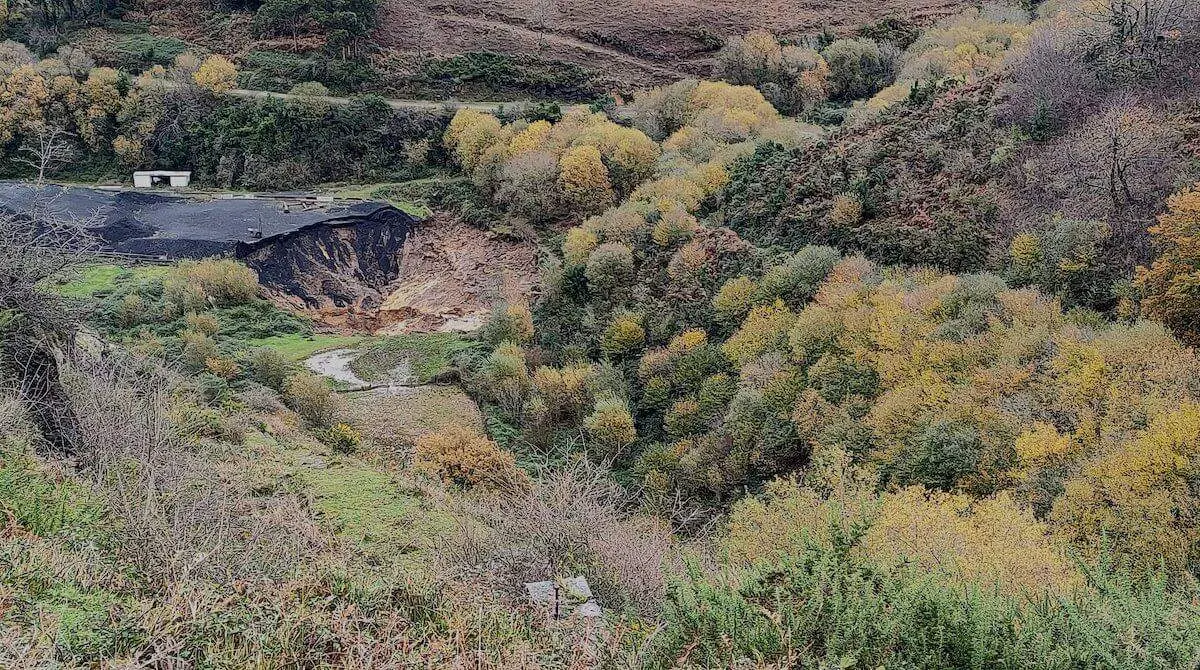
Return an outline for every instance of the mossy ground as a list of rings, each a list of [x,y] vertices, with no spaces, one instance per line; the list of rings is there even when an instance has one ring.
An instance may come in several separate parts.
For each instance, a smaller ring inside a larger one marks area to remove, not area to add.
[[[308,499],[312,511],[326,529],[375,565],[393,564],[404,569],[419,571],[430,564],[432,548],[455,527],[452,517],[426,494],[424,489],[391,464],[366,452],[359,454],[335,454],[327,447],[301,434],[275,435],[256,433],[248,436],[247,444],[257,455],[251,476],[254,490],[269,493],[286,488]]]
[[[168,266],[141,265],[129,267],[116,264],[92,264],[83,267],[64,282],[53,287],[60,295],[82,299],[103,295],[114,289],[118,284],[143,281],[163,278],[170,271]]]
[[[428,383],[440,372],[450,367],[453,355],[477,345],[455,334],[447,333],[431,333],[427,334],[409,334],[378,338],[370,342],[365,348],[365,352],[351,363],[352,370],[364,380],[375,381],[386,379],[395,368],[407,362],[414,380],[421,383]]]

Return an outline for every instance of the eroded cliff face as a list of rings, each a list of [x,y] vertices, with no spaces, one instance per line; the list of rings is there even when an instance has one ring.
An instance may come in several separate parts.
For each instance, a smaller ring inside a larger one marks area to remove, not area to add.
[[[389,206],[372,211],[361,211],[339,223],[316,225],[239,247],[237,256],[258,272],[260,282],[280,304],[303,311],[328,326],[346,330],[383,333],[471,331],[481,326],[497,301],[529,302],[537,284],[537,250],[532,243],[504,238],[439,214],[420,222]]]
[[[400,274],[404,246],[416,221],[398,210],[387,206],[341,225],[316,225],[254,244],[241,245],[236,255],[259,273],[260,282],[275,293],[279,299],[296,307],[328,313],[374,313],[384,301],[388,287]]]

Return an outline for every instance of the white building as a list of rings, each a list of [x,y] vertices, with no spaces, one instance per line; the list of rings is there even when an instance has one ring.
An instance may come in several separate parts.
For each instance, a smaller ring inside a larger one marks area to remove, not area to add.
[[[191,172],[183,171],[138,171],[133,174],[134,187],[140,189],[168,185],[173,188],[179,188],[186,187],[190,184]]]

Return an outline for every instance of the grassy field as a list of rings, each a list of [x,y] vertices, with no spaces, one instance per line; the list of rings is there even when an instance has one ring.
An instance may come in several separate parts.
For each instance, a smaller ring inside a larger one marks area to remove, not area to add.
[[[275,349],[293,361],[302,361],[317,353],[333,349],[357,347],[371,339],[369,336],[326,334],[315,333],[310,335],[300,334],[290,334],[250,340],[246,344],[252,348],[269,347]]]
[[[399,194],[412,191],[415,185],[440,179],[434,178],[411,181],[361,185],[349,185],[334,191],[333,196],[338,197],[385,201],[415,218],[426,218],[432,215],[432,211],[426,202],[418,198],[407,197]]]
[[[144,265],[129,267],[112,264],[91,264],[83,267],[65,282],[52,287],[56,292],[64,296],[82,299],[104,294],[121,281],[160,279],[169,272],[169,267]]]

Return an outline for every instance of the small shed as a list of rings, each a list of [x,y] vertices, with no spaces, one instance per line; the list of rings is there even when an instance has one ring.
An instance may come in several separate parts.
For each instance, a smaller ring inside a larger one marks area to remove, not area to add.
[[[192,172],[186,171],[139,171],[133,173],[134,188],[152,188],[158,186],[169,186],[175,188],[189,187]]]

